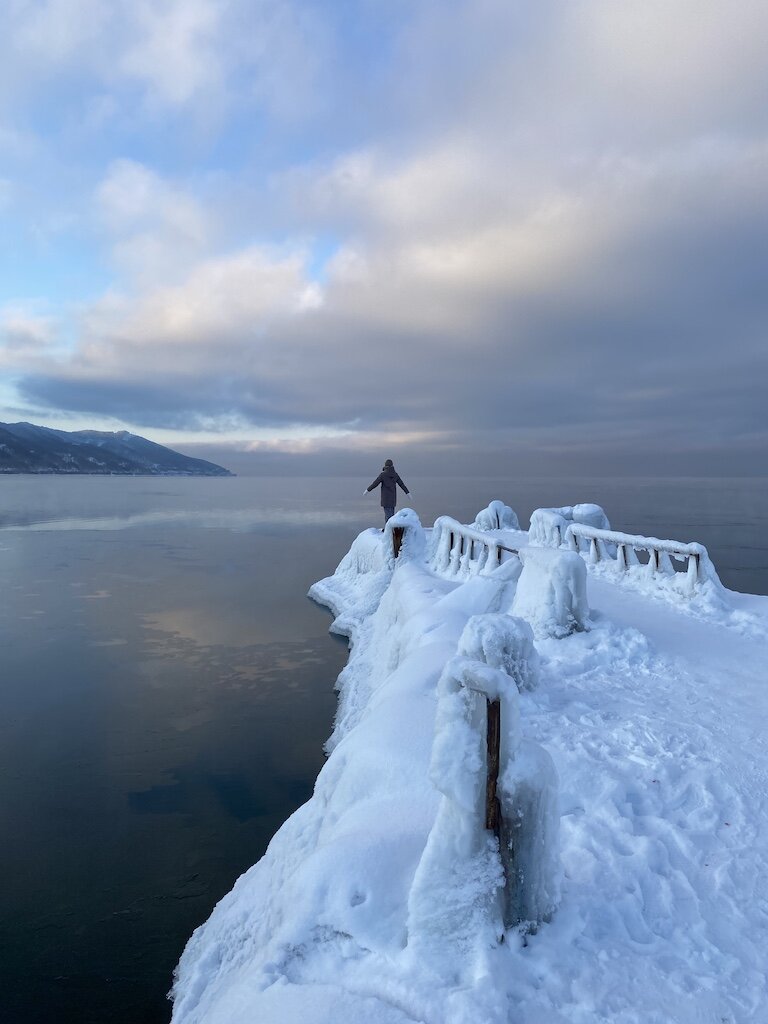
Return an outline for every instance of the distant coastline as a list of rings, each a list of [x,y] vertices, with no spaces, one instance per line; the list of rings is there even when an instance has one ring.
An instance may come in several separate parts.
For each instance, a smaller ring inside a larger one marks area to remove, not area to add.
[[[230,470],[206,460],[193,458],[129,432],[80,431],[68,432],[23,422],[11,424],[0,422],[0,475],[69,475],[178,476],[235,476]]]

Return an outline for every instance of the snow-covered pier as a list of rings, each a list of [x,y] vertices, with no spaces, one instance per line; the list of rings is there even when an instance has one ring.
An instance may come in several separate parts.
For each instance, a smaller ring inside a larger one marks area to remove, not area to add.
[[[727,591],[702,545],[617,533],[596,504],[537,510],[525,532],[510,507],[494,501],[469,526],[443,516],[427,531],[410,509],[357,537],[335,573],[309,592],[336,615],[331,629],[350,638],[350,660],[338,679],[339,708],[313,797],[280,828],[263,859],[244,875],[187,944],[174,987],[175,1024],[359,1024],[593,1024],[766,1024],[768,1010],[768,599]]]

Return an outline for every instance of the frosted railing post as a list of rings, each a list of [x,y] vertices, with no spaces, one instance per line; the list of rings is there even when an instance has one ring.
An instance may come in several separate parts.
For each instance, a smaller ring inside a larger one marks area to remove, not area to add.
[[[657,567],[659,572],[665,575],[675,575],[675,570],[672,564],[668,551],[657,551]]]
[[[450,539],[449,556],[447,568],[450,572],[455,573],[457,569],[457,564],[459,556],[458,550],[457,535],[455,531],[451,530],[450,535]]]
[[[598,544],[595,538],[590,539],[589,554],[589,560],[591,564],[596,564],[600,559],[600,553]]]
[[[700,556],[697,552],[694,557],[695,557],[697,576],[697,580],[702,583],[701,576],[701,563]]]
[[[470,567],[472,547],[472,540],[463,534],[461,536],[461,546],[459,564],[459,569],[461,572],[468,571]]]
[[[688,556],[687,578],[688,586],[690,593],[694,592],[696,585],[699,581],[699,554],[693,553]]]
[[[500,840],[501,825],[500,804],[497,795],[497,788],[500,758],[500,737],[501,733],[500,712],[500,703],[498,699],[492,701],[486,698],[487,716],[487,769],[486,794],[485,827],[490,831]]]
[[[627,567],[626,553],[626,549],[624,544],[619,544],[617,547],[617,562],[621,570],[625,570]]]
[[[485,566],[487,560],[489,549],[485,544],[481,544],[478,559],[476,565],[476,573],[481,573]]]

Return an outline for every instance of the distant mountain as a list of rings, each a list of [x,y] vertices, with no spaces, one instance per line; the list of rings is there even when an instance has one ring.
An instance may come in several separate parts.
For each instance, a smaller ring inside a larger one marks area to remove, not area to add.
[[[111,432],[87,431],[66,432],[22,422],[13,424],[0,423],[0,473],[53,473],[57,474],[231,476],[230,471],[210,462],[185,456],[173,450],[126,431]]]

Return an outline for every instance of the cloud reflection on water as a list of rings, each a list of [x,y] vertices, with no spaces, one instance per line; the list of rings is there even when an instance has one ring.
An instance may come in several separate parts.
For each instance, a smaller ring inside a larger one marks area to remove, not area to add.
[[[350,523],[359,520],[359,514],[341,511],[312,510],[300,511],[288,508],[269,509],[219,510],[193,511],[158,510],[140,513],[94,517],[71,516],[64,518],[41,518],[26,519],[21,516],[14,520],[0,524],[0,531],[50,532],[55,531],[115,531],[140,527],[167,525],[214,529],[228,529],[234,532],[246,532],[254,527],[280,525],[285,526],[336,525],[342,522]]]

